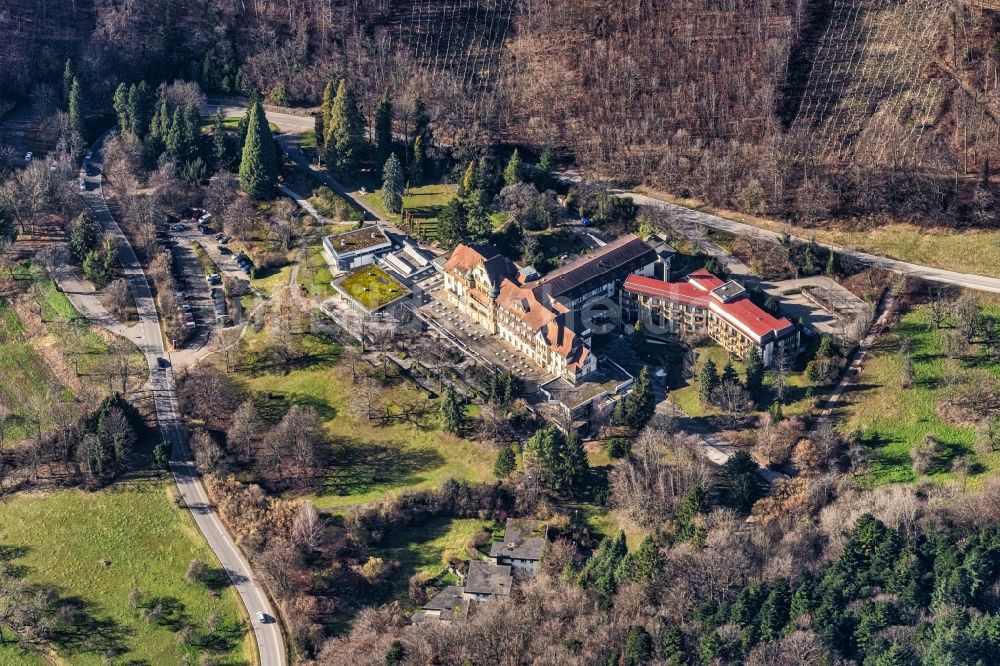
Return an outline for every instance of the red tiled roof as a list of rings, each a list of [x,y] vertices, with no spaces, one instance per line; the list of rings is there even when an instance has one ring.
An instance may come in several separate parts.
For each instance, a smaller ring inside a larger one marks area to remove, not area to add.
[[[759,342],[769,334],[779,337],[788,332],[793,326],[791,322],[784,318],[779,319],[771,315],[756,305],[747,296],[740,296],[728,302],[723,303],[711,296],[711,290],[724,284],[721,280],[707,271],[701,270],[687,276],[688,282],[665,282],[657,279],[631,274],[624,283],[624,288],[629,291],[670,301],[711,310]]]

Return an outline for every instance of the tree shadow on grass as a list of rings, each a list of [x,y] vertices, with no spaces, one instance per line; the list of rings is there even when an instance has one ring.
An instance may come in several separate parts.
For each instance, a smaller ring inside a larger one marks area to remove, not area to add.
[[[77,652],[89,652],[106,656],[111,655],[120,655],[127,652],[126,639],[130,633],[112,619],[98,616],[99,607],[95,604],[79,597],[59,597],[55,602],[57,609],[54,614],[54,625],[48,638],[60,651]]]
[[[244,638],[247,630],[245,624],[241,622],[230,622],[221,624],[211,631],[198,631],[192,640],[192,645],[213,653],[225,653],[234,650]]]
[[[174,596],[165,595],[161,596],[151,596],[143,599],[140,613],[145,619],[160,626],[166,627],[174,631],[178,631],[189,623],[190,619],[187,613],[184,603]]]
[[[430,448],[414,449],[403,449],[393,443],[361,443],[342,437],[335,442],[330,458],[331,462],[327,473],[324,491],[320,494],[333,495],[363,494],[383,485],[413,485],[423,480],[421,472],[444,465],[444,458],[436,451]]]

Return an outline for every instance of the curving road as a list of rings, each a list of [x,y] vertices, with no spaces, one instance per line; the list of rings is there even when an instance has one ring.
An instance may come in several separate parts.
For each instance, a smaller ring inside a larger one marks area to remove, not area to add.
[[[817,245],[852,259],[860,264],[873,266],[900,274],[909,275],[926,280],[950,284],[961,287],[989,292],[1000,293],[1000,278],[968,274],[911,263],[816,241]],[[658,208],[666,211],[683,224],[694,224],[742,236],[747,236],[777,242],[781,236],[779,233],[663,201],[646,195],[624,191],[617,194],[629,197],[638,205]],[[809,243],[808,239],[792,236],[793,240]]]
[[[130,328],[129,337],[135,339],[147,362],[149,369],[149,387],[152,393],[161,435],[173,447],[169,466],[180,494],[199,528],[230,578],[248,612],[259,654],[261,666],[285,666],[286,654],[282,633],[273,608],[262,586],[256,582],[249,564],[215,510],[195,468],[184,435],[174,390],[173,372],[171,368],[159,369],[159,359],[168,357],[164,347],[158,315],[147,279],[133,249],[108,208],[101,187],[100,148],[103,142],[103,136],[93,148],[93,158],[89,161],[98,167],[94,176],[79,175],[87,186],[81,196],[106,234],[115,239],[118,255],[135,301],[139,319],[138,330]],[[268,618],[268,624],[262,624],[255,619],[259,611]]]

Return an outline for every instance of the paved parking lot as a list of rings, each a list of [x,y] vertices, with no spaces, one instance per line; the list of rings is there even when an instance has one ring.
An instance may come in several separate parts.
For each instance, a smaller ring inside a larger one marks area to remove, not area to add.
[[[821,334],[828,334],[836,338],[857,335],[857,331],[865,329],[872,310],[870,305],[833,280],[822,275],[803,278],[772,282],[759,282],[760,287],[768,294],[773,296],[778,300],[783,314],[794,322],[801,318],[805,324]]]
[[[498,336],[489,334],[485,329],[470,320],[447,301],[447,297],[442,290],[428,292],[429,300],[417,310],[425,317],[440,327],[453,344],[457,343],[464,353],[479,357],[503,370],[511,370],[524,384],[527,392],[533,393],[538,385],[552,378],[547,372],[539,368],[526,356],[510,347]]]

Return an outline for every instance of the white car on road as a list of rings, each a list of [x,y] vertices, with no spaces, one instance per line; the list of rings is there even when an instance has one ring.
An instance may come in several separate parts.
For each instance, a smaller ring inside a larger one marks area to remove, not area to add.
[[[267,620],[267,617],[263,612],[259,611],[255,614],[257,619],[261,624],[266,624]]]

